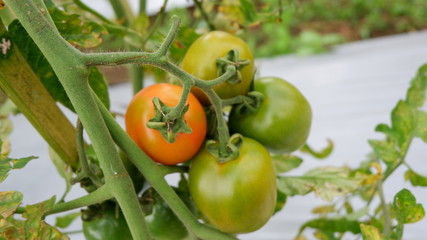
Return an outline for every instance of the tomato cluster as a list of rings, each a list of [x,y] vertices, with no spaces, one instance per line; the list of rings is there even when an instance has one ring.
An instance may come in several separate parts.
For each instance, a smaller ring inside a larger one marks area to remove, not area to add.
[[[236,234],[255,231],[264,225],[274,213],[277,198],[276,177],[274,166],[270,153],[290,153],[301,147],[305,142],[309,133],[312,115],[310,106],[307,100],[295,87],[285,80],[274,77],[265,77],[254,80],[254,61],[251,51],[244,41],[229,33],[214,31],[202,36],[189,48],[181,64],[182,69],[200,79],[208,81],[217,78],[221,72],[218,66],[218,59],[227,57],[232,50],[239,59],[249,62],[238,69],[239,82],[225,82],[214,87],[216,94],[222,99],[229,99],[255,91],[263,95],[262,100],[252,100],[246,103],[257,107],[240,104],[233,105],[228,118],[229,133],[242,135],[238,158],[222,162],[217,155],[212,153],[205,142],[208,121],[202,106],[210,104],[209,98],[199,89],[193,87],[187,101],[188,110],[184,115],[184,120],[192,129],[191,133],[179,133],[173,143],[168,143],[158,131],[146,125],[156,114],[152,101],[157,96],[166,106],[173,107],[178,104],[182,91],[181,87],[165,83],[152,85],[139,92],[130,103],[126,115],[126,129],[131,138],[156,162],[169,165],[182,163],[189,160],[188,185],[191,197],[201,214],[203,220],[224,232]]]

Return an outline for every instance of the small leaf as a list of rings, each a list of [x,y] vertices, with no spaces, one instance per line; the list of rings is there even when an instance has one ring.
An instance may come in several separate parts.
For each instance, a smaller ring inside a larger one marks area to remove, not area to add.
[[[410,170],[407,170],[405,173],[405,180],[409,180],[413,186],[422,186],[426,187],[427,185],[427,177],[423,176],[419,174],[414,171]]]
[[[28,157],[17,159],[8,158],[0,159],[0,182],[4,181],[7,177],[9,173],[10,170],[15,169],[20,169],[24,167],[29,161],[37,158],[38,157],[31,156],[29,157]]]
[[[74,212],[76,213],[71,213],[66,215],[57,217],[56,220],[55,226],[59,227],[60,228],[66,228],[76,219],[81,216],[81,212]]]
[[[427,64],[425,64],[419,68],[416,76],[412,79],[410,88],[408,89],[406,97],[406,102],[411,106],[418,108],[423,106],[426,98],[427,82]]]
[[[362,233],[363,240],[380,240],[382,239],[378,229],[374,226],[370,225],[360,224],[360,228]]]
[[[395,211],[397,221],[401,223],[414,223],[419,221],[424,218],[425,213],[424,209],[422,205],[418,203],[416,203],[416,199],[412,193],[408,189],[403,189],[395,195],[393,205],[394,213]]]
[[[285,205],[287,201],[287,195],[281,192],[282,191],[277,191],[277,194],[276,205],[274,213],[276,213],[282,210]]]
[[[0,0],[0,10],[2,10],[4,8],[5,4],[3,0]]]
[[[256,21],[257,19],[257,14],[256,9],[253,2],[252,1],[244,0],[240,0],[240,10],[243,14],[247,22],[251,23]]]
[[[278,177],[278,189],[289,196],[304,195],[314,190],[315,195],[327,201],[332,201],[334,197],[343,195],[356,190],[359,186],[361,179],[350,177],[350,172],[348,168],[323,167],[325,168],[317,168],[310,171],[303,175],[298,177],[282,176]]]
[[[325,214],[331,213],[335,211],[335,205],[322,205],[317,207],[316,207],[310,211],[314,214],[318,214],[322,216],[327,215]]]
[[[393,131],[397,133],[398,138],[397,139],[398,146],[401,151],[402,155],[406,154],[406,152],[413,137],[416,124],[416,118],[414,109],[407,104],[406,102],[401,100],[396,106],[393,110],[391,115],[392,117],[392,127]]]
[[[396,148],[394,142],[390,140],[389,141],[385,140],[386,141],[373,140],[369,140],[368,142],[373,149],[375,154],[377,158],[383,160],[388,166],[392,166],[397,163],[400,157],[400,154]]]
[[[272,157],[274,165],[275,165],[276,173],[277,174],[284,173],[289,171],[293,169],[298,167],[303,161],[302,159],[296,156],[290,155],[273,155]]]
[[[415,136],[420,138],[425,142],[427,143],[427,113],[423,111],[417,111],[416,116],[416,121]]]
[[[319,219],[314,219],[307,222],[301,227],[299,233],[300,233],[307,227],[327,232],[339,232],[337,233],[351,232],[355,234],[357,234],[361,232],[359,227],[360,223],[361,222],[355,221],[351,221],[343,218],[341,219],[337,219],[317,218]]]
[[[9,217],[19,206],[23,198],[23,194],[19,192],[15,191],[8,191],[4,192],[0,192],[0,214],[4,219]]]
[[[306,144],[299,150],[302,152],[307,153],[318,159],[323,159],[327,157],[331,154],[333,150],[334,144],[332,140],[328,139],[328,146],[323,149],[319,151],[316,151],[311,148],[308,144]]]

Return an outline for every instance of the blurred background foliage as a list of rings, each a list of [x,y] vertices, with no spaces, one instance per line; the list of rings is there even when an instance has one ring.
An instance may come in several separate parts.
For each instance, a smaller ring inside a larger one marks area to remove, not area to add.
[[[364,39],[400,33],[418,31],[427,28],[427,19],[425,15],[427,11],[427,0],[421,0],[316,0],[217,0],[215,1],[203,1],[202,6],[215,29],[228,31],[236,34],[248,41],[257,57],[266,57],[294,53],[301,55],[308,55],[326,51],[330,47],[337,44]],[[183,17],[184,25],[194,28],[200,33],[210,30],[205,21],[195,21],[197,16],[201,14],[200,9],[195,6],[184,9],[175,9],[167,13],[170,15],[175,14]]]

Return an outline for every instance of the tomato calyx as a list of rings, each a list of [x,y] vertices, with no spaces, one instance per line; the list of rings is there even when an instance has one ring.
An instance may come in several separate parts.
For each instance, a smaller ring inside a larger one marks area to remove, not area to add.
[[[229,139],[226,145],[225,144],[225,148],[220,145],[218,141],[212,140],[208,140],[206,143],[206,147],[207,151],[217,159],[219,163],[223,163],[234,160],[235,159],[239,157],[240,153],[240,149],[242,145],[243,141],[243,139],[242,135],[238,134],[233,134]]]
[[[264,99],[264,95],[261,93],[256,91],[252,91],[248,93],[247,94],[247,95],[243,97],[241,103],[235,105],[236,111],[241,115],[246,115],[248,114],[257,112],[262,103]]]
[[[250,60],[246,59],[239,59],[239,53],[237,49],[231,49],[225,56],[221,58],[216,59],[216,63],[218,71],[218,76],[224,75],[226,71],[227,73],[227,69],[230,66],[235,67],[236,71],[233,76],[229,78],[226,82],[230,83],[231,84],[237,84],[241,82],[242,82],[242,76],[240,71],[246,66],[250,64]]]
[[[160,132],[164,139],[171,143],[175,142],[177,133],[183,133],[190,134],[192,131],[191,127],[185,122],[184,118],[184,114],[188,111],[189,107],[188,104],[184,106],[178,117],[173,116],[170,114],[176,107],[170,107],[166,105],[156,96],[153,100],[153,104],[155,108],[155,116],[147,122],[147,127],[158,130]]]

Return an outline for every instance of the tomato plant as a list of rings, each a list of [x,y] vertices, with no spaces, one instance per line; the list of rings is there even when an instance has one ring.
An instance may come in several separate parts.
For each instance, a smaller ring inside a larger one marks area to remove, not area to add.
[[[237,49],[239,59],[248,60],[250,61],[249,65],[243,67],[241,71],[241,82],[236,84],[231,84],[226,82],[214,87],[214,89],[221,99],[225,99],[244,94],[248,91],[254,75],[254,59],[251,51],[245,42],[241,39],[229,33],[220,31],[213,31],[203,35],[194,42],[187,51],[181,63],[182,69],[195,76],[203,80],[211,80],[218,77],[217,59],[220,58],[225,57],[228,52],[233,49]],[[192,91],[201,102],[207,104],[208,100],[205,94],[195,87]]]
[[[189,187],[191,195],[196,205],[207,221],[222,231],[230,233],[246,233],[254,231],[263,226],[273,214],[276,204],[276,198],[277,194],[276,185],[276,178],[273,163],[267,150],[260,144],[254,140],[248,138],[244,138],[239,157],[233,160],[223,163],[219,163],[217,158],[210,153],[206,148],[202,148],[200,152],[193,158],[189,172]]]
[[[152,102],[153,98],[158,97],[165,104],[172,107],[178,104],[182,91],[182,87],[165,83],[153,85],[145,88],[136,94],[128,106],[125,117],[126,130],[130,136],[144,152],[157,162],[169,165],[181,163],[188,160],[197,153],[204,140],[207,126],[206,117],[202,106],[194,96],[190,94],[187,100],[187,104],[189,104],[189,108],[184,117],[185,122],[191,127],[192,132],[188,134],[183,133],[179,133],[174,143],[168,143],[158,130],[152,129],[147,126],[148,121],[154,117],[155,113],[155,109]]]
[[[271,151],[284,153],[294,151],[304,144],[308,136],[310,130],[312,117],[311,107],[306,99],[300,92],[300,91],[288,82],[279,78],[273,77],[266,77],[255,80],[254,89],[264,95],[264,99],[256,113],[244,112],[239,111],[238,108],[233,108],[229,117],[229,124],[231,132],[237,132],[254,139],[266,146]]]

